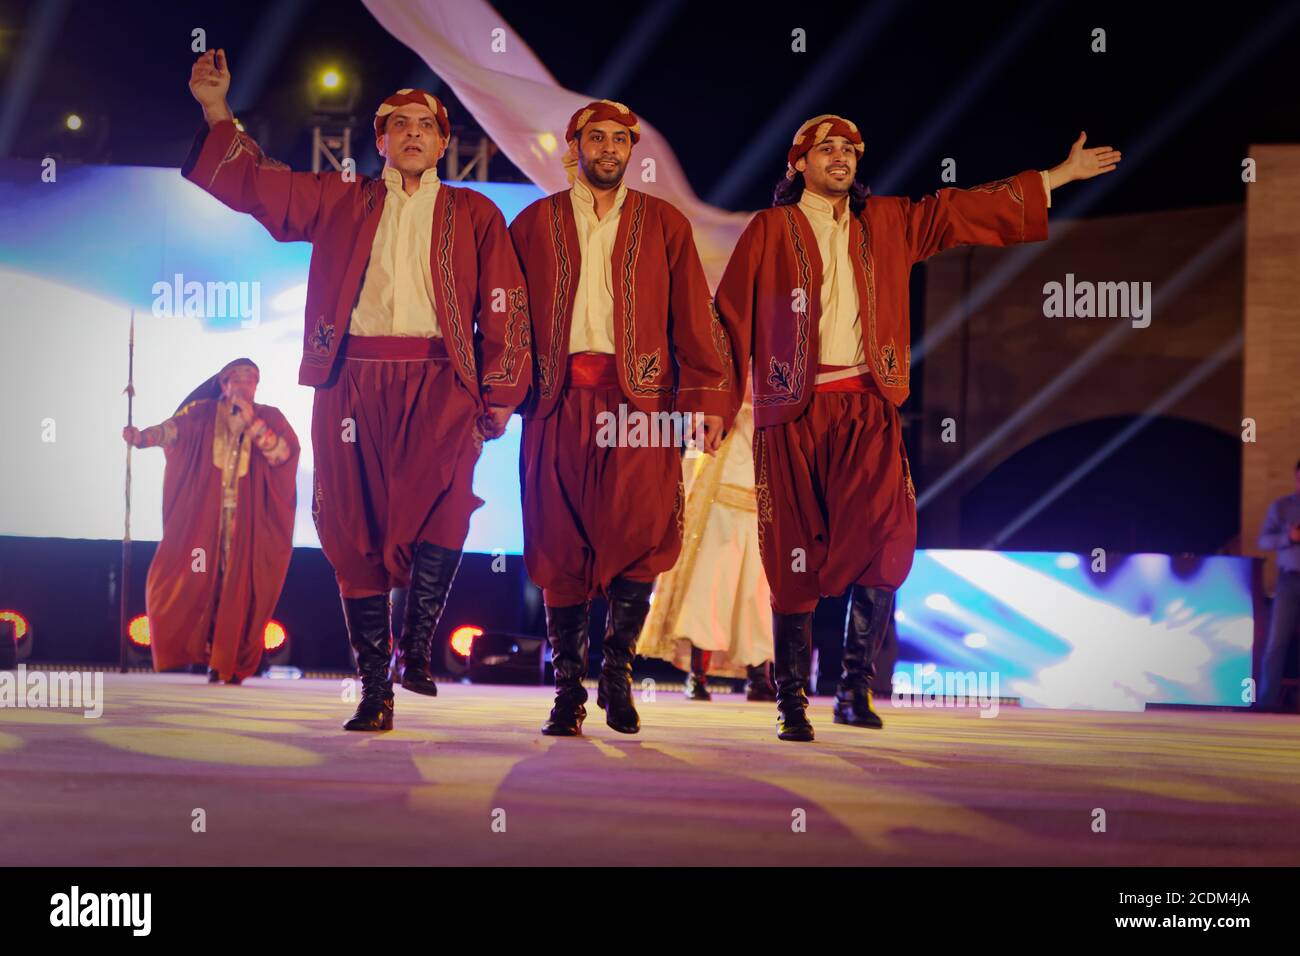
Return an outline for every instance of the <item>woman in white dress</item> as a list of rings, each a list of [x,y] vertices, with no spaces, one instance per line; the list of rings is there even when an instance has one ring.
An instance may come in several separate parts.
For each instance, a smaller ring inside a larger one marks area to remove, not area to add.
[[[689,699],[708,700],[707,676],[745,677],[748,700],[775,700],[769,672],[773,646],[769,587],[760,560],[752,452],[753,410],[748,400],[742,405],[731,431],[715,456],[700,455],[683,459],[684,477],[687,489],[682,550],[674,569],[658,577],[650,612],[638,642],[638,654],[665,660],[688,672],[686,692]]]

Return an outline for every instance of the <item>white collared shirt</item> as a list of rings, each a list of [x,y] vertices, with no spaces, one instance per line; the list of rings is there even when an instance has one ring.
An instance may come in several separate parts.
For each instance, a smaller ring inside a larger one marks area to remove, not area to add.
[[[422,173],[419,189],[409,197],[404,191],[401,172],[387,165],[382,171],[387,193],[358,300],[353,310],[349,332],[358,336],[390,336],[441,337],[435,312],[430,261],[433,209],[441,183],[435,167]]]
[[[799,207],[808,219],[815,237],[822,265],[822,283],[820,292],[819,363],[847,366],[864,364],[865,359],[859,316],[859,300],[849,248],[851,212],[846,198],[840,218],[836,220],[831,202],[805,189],[799,201]]]
[[[819,330],[819,363],[843,366],[860,366],[865,362],[857,289],[849,250],[850,212],[847,199],[839,221],[834,218],[834,207],[831,202],[805,189],[799,201],[800,209],[806,214],[815,235],[823,268]],[[1040,171],[1048,208],[1051,204],[1051,192],[1047,171]]]
[[[578,280],[574,293],[569,348],[570,354],[585,352],[614,353],[614,309],[612,256],[622,208],[627,194],[627,187],[620,182],[613,206],[602,219],[596,216],[594,194],[579,177],[574,181],[571,196],[581,255],[581,263]]]

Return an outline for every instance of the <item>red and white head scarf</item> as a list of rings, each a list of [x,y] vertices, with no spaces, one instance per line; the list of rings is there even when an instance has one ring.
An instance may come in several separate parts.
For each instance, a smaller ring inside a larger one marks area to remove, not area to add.
[[[830,136],[841,136],[853,144],[859,157],[864,153],[864,143],[857,126],[849,120],[834,114],[824,114],[815,117],[802,124],[796,133],[789,151],[786,178],[793,179],[797,172],[794,164],[814,147],[822,142]]]
[[[565,136],[569,148],[561,160],[571,183],[575,178],[578,164],[577,143],[582,129],[588,124],[610,120],[624,125],[629,131],[633,146],[639,141],[641,133],[638,117],[625,105],[611,100],[601,99],[590,103],[575,112],[566,127]]]
[[[387,117],[400,107],[409,104],[425,105],[434,113],[435,119],[443,139],[449,138],[450,127],[447,111],[441,102],[431,93],[419,89],[405,88],[398,91],[384,100],[376,111],[374,119],[374,127],[377,136],[382,136],[386,127]]]

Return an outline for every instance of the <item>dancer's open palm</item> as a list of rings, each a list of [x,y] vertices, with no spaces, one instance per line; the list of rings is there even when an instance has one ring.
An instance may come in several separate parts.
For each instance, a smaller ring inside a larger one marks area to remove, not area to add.
[[[1069,156],[1063,165],[1070,179],[1075,180],[1089,179],[1114,170],[1121,159],[1121,152],[1108,146],[1085,148],[1086,132],[1081,131],[1079,138],[1072,145]]]

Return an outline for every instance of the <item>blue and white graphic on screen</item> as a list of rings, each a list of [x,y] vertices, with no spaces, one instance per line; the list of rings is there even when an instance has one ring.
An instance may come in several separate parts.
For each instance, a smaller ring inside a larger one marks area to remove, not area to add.
[[[320,546],[311,517],[312,488],[311,417],[313,389],[297,385],[310,245],[276,242],[253,217],[232,211],[170,169],[59,165],[55,183],[42,182],[39,163],[0,161],[0,286],[6,294],[2,320],[7,373],[0,377],[10,461],[24,461],[21,469],[9,469],[5,500],[25,505],[0,512],[0,534],[95,539],[121,538],[122,527],[125,397],[129,312],[136,309],[134,424],[142,428],[166,420],[189,391],[234,357],[249,356],[261,369],[257,400],[282,410],[302,442],[294,545]],[[465,550],[518,554],[522,549],[518,477],[519,419],[515,416],[505,437],[485,444],[475,475],[475,492],[486,504],[474,514]],[[133,453],[133,538],[150,541],[160,538],[163,453],[153,448]],[[465,182],[500,206],[508,221],[542,193],[532,185]],[[54,441],[48,441],[47,421],[54,423]]]

